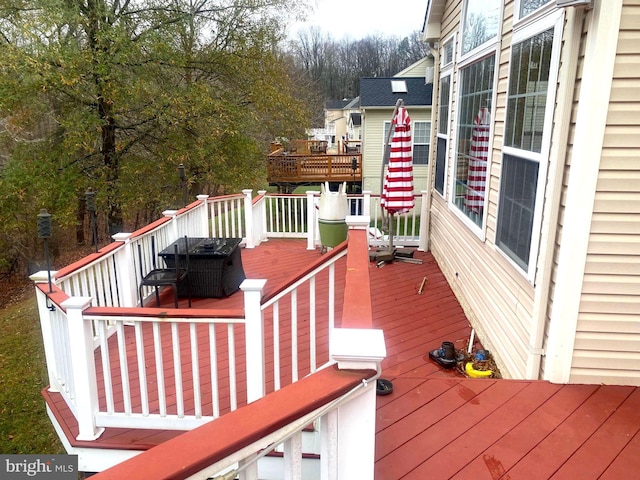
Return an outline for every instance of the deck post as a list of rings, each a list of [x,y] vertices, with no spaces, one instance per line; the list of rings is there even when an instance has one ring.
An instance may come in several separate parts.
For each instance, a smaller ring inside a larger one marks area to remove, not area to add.
[[[210,228],[209,225],[209,216],[208,201],[209,195],[201,194],[202,195],[197,195],[197,199],[203,203],[203,207],[201,211],[200,225],[201,233],[195,234],[190,235],[195,236],[209,237]]]
[[[429,247],[429,204],[428,206],[429,199],[427,191],[421,191],[421,208],[420,215],[419,240],[418,251],[428,251]]]
[[[314,197],[317,192],[313,191],[306,191],[307,201],[307,250],[315,250],[315,245],[317,217]]]
[[[371,208],[371,191],[364,191],[362,192],[363,196],[363,210],[361,214],[364,216],[370,216]]]
[[[245,231],[246,236],[245,241],[245,248],[255,248],[253,228],[254,229],[253,213],[252,202],[252,189],[243,189],[242,192],[244,195],[244,209]]]
[[[171,236],[170,238],[171,242],[176,240],[176,239],[180,238],[180,235],[178,227],[178,223],[176,220],[178,210],[166,210],[162,212],[164,217],[170,218],[170,226],[168,227],[168,231],[171,231]]]
[[[339,447],[337,463],[339,479],[351,479],[374,480],[375,448],[376,390],[376,382],[372,381],[365,385],[361,393],[338,408],[337,443]],[[338,362],[338,369],[373,369],[381,372],[381,362],[386,356],[386,349],[382,330],[357,328],[335,328],[331,334],[330,341],[331,357]]]
[[[52,323],[51,316],[55,314],[47,307],[47,295],[43,291],[36,287],[36,295],[41,328],[49,383],[48,391],[53,392],[58,392],[59,390],[55,374],[58,370],[55,353],[55,346],[53,338]],[[40,271],[35,274],[28,277],[36,283],[47,283],[48,273],[45,271]]]
[[[239,286],[244,293],[245,322],[246,364],[247,388],[247,402],[250,403],[263,397],[265,390],[264,342],[264,327],[263,316],[260,303],[266,280],[260,279],[247,279]]]
[[[132,233],[117,233],[111,237],[118,242],[123,242],[123,247],[114,253],[115,270],[116,280],[120,294],[120,307],[124,307],[129,308],[137,306],[138,301],[135,268],[134,255],[132,245],[130,241]]]
[[[259,244],[268,239],[267,234],[267,214],[266,190],[258,190],[259,199],[254,206],[256,210],[254,213],[254,232],[256,235],[256,243]]]
[[[83,311],[91,305],[92,297],[70,297],[60,305],[66,309],[68,322],[71,365],[75,394],[75,405],[79,432],[76,439],[90,441],[95,440],[103,433],[104,429],[96,427],[95,418],[99,408],[95,360],[93,346],[93,335],[91,322],[84,320]]]

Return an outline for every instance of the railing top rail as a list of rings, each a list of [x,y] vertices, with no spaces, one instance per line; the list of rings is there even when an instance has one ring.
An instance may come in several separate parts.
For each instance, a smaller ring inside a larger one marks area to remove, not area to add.
[[[177,322],[182,321],[196,323],[207,323],[213,321],[225,321],[231,323],[240,323],[244,322],[245,317],[243,309],[197,309],[191,308],[187,309],[183,308],[172,309],[147,307],[124,308],[120,307],[88,307],[84,313],[84,317],[88,319],[115,319],[124,317],[128,320],[135,321],[155,321],[159,319],[168,321]]]
[[[131,234],[131,238],[135,238],[151,232],[161,227],[166,223],[171,221],[171,218],[167,217],[163,217],[135,231]]]
[[[274,290],[263,297],[262,302],[263,307],[276,297],[287,290],[287,289],[326,264],[333,262],[347,253],[348,243],[348,239],[334,248],[326,254],[321,256],[303,270],[300,271],[290,277],[274,288]]]
[[[212,197],[209,197],[207,200],[208,203],[214,203],[220,201],[234,199],[240,198],[244,198],[244,196],[241,192],[236,194],[230,194]]]
[[[185,433],[125,462],[119,464],[94,476],[95,480],[104,480],[128,478],[137,478],[141,472],[145,472],[145,478],[186,478],[197,473],[242,449],[266,437],[307,414],[339,398],[367,380],[376,376],[376,370],[340,370],[334,365],[319,371],[243,407],[227,414],[199,428]]]
[[[60,269],[55,275],[55,280],[61,280],[68,275],[89,267],[96,262],[107,256],[108,256],[123,246],[125,242],[115,241],[97,251],[99,252],[92,253],[75,262]]]

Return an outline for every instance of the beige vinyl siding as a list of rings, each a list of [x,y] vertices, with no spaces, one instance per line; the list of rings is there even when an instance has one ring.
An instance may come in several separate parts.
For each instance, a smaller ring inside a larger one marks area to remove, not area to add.
[[[426,72],[428,67],[433,67],[433,57],[428,56],[416,62],[408,67],[404,70],[393,76],[395,77],[425,77]]]
[[[571,382],[640,385],[640,262],[640,61],[640,1],[626,0],[623,5],[620,33],[615,62],[614,76],[595,200],[585,271],[571,372]]]
[[[509,1],[503,13],[503,37],[497,52],[498,65],[495,107],[492,116],[495,122],[488,182],[489,196],[487,208],[486,234],[484,239],[479,238],[454,214],[446,200],[436,194],[432,195],[431,222],[431,249],[484,345],[494,353],[502,374],[506,378],[524,378],[526,367],[529,337],[531,333],[534,290],[532,286],[526,279],[496,248],[494,244],[497,218],[499,178],[508,82],[511,33],[504,28],[512,26],[513,20],[514,2]],[[448,165],[445,180],[450,185],[453,168],[451,160],[455,155],[455,120],[457,116],[457,68],[454,67],[451,114],[452,122],[448,147]],[[462,1],[447,2],[442,22],[442,42],[459,29]]]

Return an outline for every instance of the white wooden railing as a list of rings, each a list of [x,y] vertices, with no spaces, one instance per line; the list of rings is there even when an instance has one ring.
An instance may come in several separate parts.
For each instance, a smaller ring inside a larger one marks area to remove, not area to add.
[[[115,235],[116,242],[86,260],[55,275],[54,293],[49,293],[45,283],[46,271],[31,277],[40,284],[37,293],[51,390],[60,392],[79,422],[79,440],[96,439],[105,427],[184,429],[193,428],[219,416],[223,409],[233,411],[241,404],[259,399],[267,392],[265,372],[264,320],[272,318],[273,337],[273,391],[318,370],[315,330],[309,332],[309,345],[297,345],[299,320],[304,318],[305,324],[316,325],[318,317],[314,305],[327,302],[332,308],[320,315],[325,323],[319,327],[329,333],[334,327],[335,265],[347,253],[338,249],[294,284],[288,285],[261,305],[263,280],[246,280],[242,287],[245,297],[245,314],[221,319],[203,309],[195,320],[192,311],[173,310],[171,314],[153,315],[153,309],[127,310],[138,305],[137,290],[139,268],[137,250],[141,248],[143,262],[150,262],[151,237],[155,239],[157,251],[183,235],[244,235],[247,246],[257,244],[270,236],[295,233],[304,226],[296,220],[302,211],[306,215],[308,245],[316,245],[317,230],[313,226],[318,195],[314,192],[288,200],[262,195],[253,203],[248,190],[241,195],[213,199],[203,196],[184,210],[164,212],[166,217],[132,234]],[[246,372],[246,397],[238,396],[237,363],[242,353],[237,351],[236,330],[244,327]],[[285,373],[278,364],[283,348],[280,328],[282,318],[290,324],[291,368]],[[218,359],[219,331],[227,337],[226,373],[227,389],[221,388],[221,364],[208,359]],[[166,364],[164,342],[170,342],[174,375],[167,379],[165,369],[150,366]],[[205,367],[212,380],[205,396],[199,379]],[[297,308],[299,295],[309,296],[309,310],[302,312]],[[196,344],[208,335],[206,362]],[[294,210],[275,222],[272,214],[285,208]],[[317,283],[324,275],[322,293],[328,297],[319,303]],[[183,355],[179,347],[181,338],[189,343],[188,355]],[[108,297],[98,291],[101,286],[117,293]],[[371,200],[364,195],[361,202],[364,214]],[[105,391],[103,404],[98,399],[98,389]],[[309,363],[299,363],[302,350]],[[120,365],[113,375],[111,365]],[[187,400],[186,390],[195,392]],[[164,341],[163,332],[171,339]]]
[[[164,212],[165,217],[136,232],[115,234],[115,244],[109,245],[80,265],[74,265],[58,273],[54,279],[55,284],[69,296],[92,297],[94,306],[131,307],[140,304],[137,289],[140,280],[139,247],[142,252],[142,271],[149,271],[152,262],[151,239],[155,239],[156,253],[165,248],[178,238],[185,235],[192,237],[214,237],[218,236],[242,238],[247,248],[253,248],[270,237],[307,238],[307,249],[314,249],[320,245],[317,205],[320,197],[320,192],[311,191],[303,195],[284,195],[259,193],[259,197],[253,203],[251,190],[245,190],[242,194],[211,198],[205,195],[199,196],[198,201],[179,211],[172,210]],[[426,191],[420,196],[416,196],[416,207],[407,214],[394,216],[394,246],[419,247],[426,245],[424,226],[420,220],[424,216],[426,205]],[[370,243],[374,246],[387,245],[390,239],[383,231],[383,213],[379,205],[379,197],[364,191],[363,195],[348,195],[349,211],[354,215],[370,216]],[[145,297],[152,290],[145,290]]]
[[[148,476],[179,479],[188,478],[241,478],[247,480],[262,478],[320,479],[349,478],[373,479],[375,421],[375,381],[380,372],[380,363],[386,354],[382,331],[367,329],[366,324],[371,324],[371,301],[368,281],[362,282],[362,275],[368,273],[367,243],[366,232],[356,232],[349,236],[349,267],[345,273],[345,299],[343,311],[343,327],[335,329],[330,336],[332,367],[321,369],[236,411],[133,458],[97,475],[96,480],[111,480],[133,477],[142,471]],[[305,461],[303,454],[303,430],[312,423],[319,436],[319,461]],[[262,462],[260,458],[276,448],[284,454],[281,462]],[[203,438],[217,438],[208,449],[190,449],[190,444],[201,446]],[[179,459],[172,455],[174,448],[184,452]],[[359,229],[367,229],[368,221],[360,222]],[[323,401],[319,402],[315,392],[322,392]],[[248,325],[248,330],[260,329]],[[256,431],[262,434],[255,438]]]

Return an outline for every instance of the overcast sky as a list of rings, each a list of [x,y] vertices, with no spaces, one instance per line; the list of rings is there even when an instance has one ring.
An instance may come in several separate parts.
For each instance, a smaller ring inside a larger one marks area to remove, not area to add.
[[[292,29],[293,35],[301,28],[307,28],[312,25],[318,26],[326,33],[336,40],[348,37],[352,39],[358,39],[375,34],[381,34],[385,36],[392,36],[405,37],[414,31],[422,29],[428,1],[424,0],[313,0],[309,2],[316,6],[307,22],[298,24]]]

